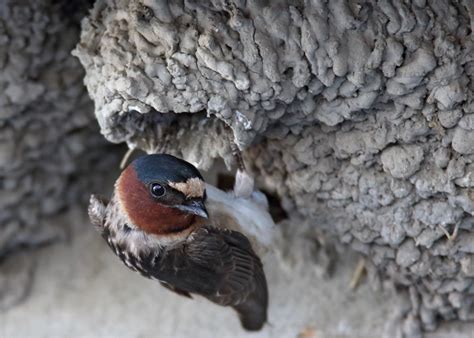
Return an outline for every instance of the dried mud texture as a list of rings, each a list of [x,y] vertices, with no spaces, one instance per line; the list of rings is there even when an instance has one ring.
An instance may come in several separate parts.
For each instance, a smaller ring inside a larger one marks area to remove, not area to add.
[[[75,52],[86,69],[86,85],[95,103],[97,119],[106,138],[150,151],[173,150],[202,167],[210,166],[214,157],[229,158],[228,132],[224,124],[232,129],[235,142],[242,148],[264,186],[277,192],[290,216],[313,220],[314,226],[328,230],[345,243],[367,255],[382,275],[410,288],[413,310],[405,324],[407,332],[416,335],[420,329],[434,329],[440,319],[474,320],[474,85],[473,2],[468,0],[450,1],[299,1],[152,1],[99,0],[83,25],[81,41]]]
[[[19,248],[39,246],[64,237],[66,229],[52,225],[52,220],[70,205],[85,202],[90,191],[101,182],[110,165],[117,165],[113,155],[107,154],[110,150],[100,134],[93,115],[93,105],[83,84],[84,71],[77,60],[70,53],[79,39],[81,9],[70,5],[63,6],[56,1],[8,1],[0,1],[0,272],[2,276],[0,286],[0,308],[7,308],[22,298],[30,282],[30,271],[35,255],[30,255],[28,264],[23,264],[24,259],[18,260],[17,255],[10,255]],[[12,270],[10,260],[14,261]]]

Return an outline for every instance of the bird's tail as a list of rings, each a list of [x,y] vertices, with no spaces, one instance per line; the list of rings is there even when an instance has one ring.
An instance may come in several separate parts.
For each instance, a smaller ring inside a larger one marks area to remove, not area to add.
[[[249,331],[257,331],[261,329],[267,320],[267,310],[260,305],[252,301],[248,301],[233,307],[238,312],[242,327]]]
[[[268,291],[265,276],[261,270],[258,277],[256,276],[257,283],[256,288],[247,298],[244,302],[234,306],[234,308],[238,314],[243,328],[249,331],[257,331],[261,329],[267,320],[268,296]]]

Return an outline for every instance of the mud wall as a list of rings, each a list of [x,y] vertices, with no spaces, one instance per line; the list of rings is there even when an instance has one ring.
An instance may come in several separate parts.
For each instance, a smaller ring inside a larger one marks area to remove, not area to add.
[[[0,257],[0,309],[9,307],[23,297],[31,283],[35,257],[18,253],[18,249],[37,247],[66,237],[67,219],[59,220],[70,204],[86,202],[92,188],[100,186],[105,173],[109,172],[111,166],[117,167],[118,157],[106,143],[100,134],[93,115],[93,105],[83,84],[84,72],[77,59],[69,54],[79,39],[80,20],[87,12],[85,2],[81,5],[62,4],[58,1],[13,1],[0,1]]]

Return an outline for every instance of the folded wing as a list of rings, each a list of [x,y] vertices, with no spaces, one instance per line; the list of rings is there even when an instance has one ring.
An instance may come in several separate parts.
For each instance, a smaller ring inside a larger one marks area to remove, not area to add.
[[[151,273],[157,278],[183,293],[193,293],[201,295],[220,305],[233,307],[239,314],[243,327],[249,330],[258,330],[263,326],[267,318],[268,294],[267,285],[261,261],[255,254],[247,238],[239,232],[211,227],[202,227],[197,230],[180,246],[174,249],[163,252],[154,266]]]

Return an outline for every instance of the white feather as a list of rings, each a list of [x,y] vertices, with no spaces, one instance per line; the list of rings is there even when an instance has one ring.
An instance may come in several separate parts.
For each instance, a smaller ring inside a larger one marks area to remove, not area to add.
[[[238,231],[242,233],[248,237],[257,253],[268,250],[272,244],[275,231],[275,224],[268,211],[268,203],[264,194],[258,191],[253,191],[253,178],[241,171],[237,176],[234,191],[225,192],[209,184],[206,184],[207,198],[206,207],[210,215],[210,219],[215,226]],[[249,183],[251,183],[251,189],[249,189]]]

